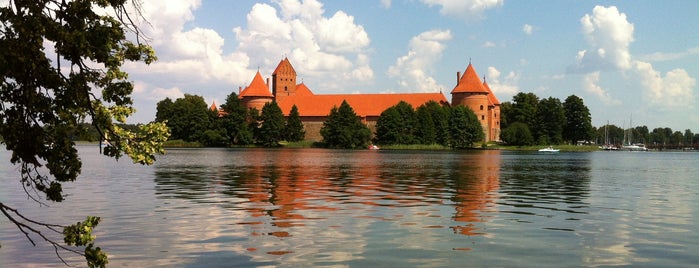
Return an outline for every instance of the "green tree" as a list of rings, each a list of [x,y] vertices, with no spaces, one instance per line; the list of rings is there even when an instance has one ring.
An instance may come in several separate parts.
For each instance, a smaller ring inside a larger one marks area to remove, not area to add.
[[[482,127],[475,113],[470,109],[462,105],[457,105],[459,106],[449,108],[449,116],[448,120],[449,124],[450,146],[455,149],[471,148],[475,142],[484,140],[484,135]]]
[[[368,146],[370,139],[371,133],[368,127],[364,124],[363,124],[350,105],[345,101],[343,101],[339,108],[333,107],[327,119],[324,123],[320,131],[324,143],[331,148],[360,148]]]
[[[684,133],[684,144],[686,145],[690,145],[694,144],[694,134],[690,129],[686,129]]]
[[[430,115],[434,124],[436,139],[437,143],[443,146],[448,146],[450,142],[449,128],[448,117],[448,111],[449,107],[445,107],[438,103],[434,101],[430,101],[422,105],[421,107],[425,106],[424,107]]]
[[[591,116],[588,108],[584,103],[582,99],[572,94],[571,96],[567,97],[563,104],[566,118],[566,123],[563,132],[563,139],[569,141],[574,144],[578,141],[583,141],[590,140],[592,136]]]
[[[403,127],[403,123],[401,120],[401,115],[395,107],[389,107],[381,113],[380,117],[377,120],[376,126],[376,130],[375,143],[381,145],[395,144],[399,144],[402,135],[401,130]]]
[[[286,123],[286,140],[291,142],[300,141],[304,140],[305,136],[304,126],[301,119],[297,106],[293,105],[289,113]]]
[[[211,128],[211,121],[210,110],[203,97],[196,95],[185,94],[183,98],[178,98],[171,106],[167,105],[167,99],[159,102],[158,108],[169,108],[170,114],[166,122],[172,133],[171,139],[180,139],[191,142],[196,141],[201,142],[205,131]],[[167,114],[165,111],[160,114]],[[159,110],[157,114],[161,112]]]
[[[155,121],[158,122],[164,122],[173,116],[173,108],[174,104],[172,100],[168,97],[163,100],[159,101],[156,106],[156,117]]]
[[[500,106],[500,128],[502,129],[506,129],[509,125],[509,123],[514,123],[514,120],[509,117],[513,117],[513,111],[512,113],[513,106],[512,102],[506,101],[507,102],[502,102]]]
[[[508,144],[517,146],[521,146],[532,145],[534,141],[528,126],[524,123],[520,122],[511,123],[507,128],[503,130],[501,136],[502,140]]]
[[[416,139],[414,135],[416,128],[416,115],[411,105],[403,101],[386,109],[381,115],[377,121],[376,130],[376,144],[412,144],[416,142]]]
[[[562,134],[564,126],[566,122],[566,118],[562,103],[556,98],[551,97],[540,100],[537,106],[536,123],[534,127],[536,127],[535,132],[535,140],[540,144],[545,145],[562,143],[563,139]]]
[[[259,121],[260,121],[260,125],[255,134],[255,140],[261,145],[265,147],[275,147],[279,146],[279,141],[283,140],[285,123],[283,114],[276,102],[269,102],[264,105],[262,109]]]
[[[21,166],[21,181],[31,199],[41,203],[40,199],[58,202],[63,201],[62,183],[75,181],[81,171],[81,163],[74,143],[68,135],[81,128],[80,124],[89,121],[97,130],[101,139],[107,139],[110,145],[104,148],[104,155],[118,158],[127,153],[135,163],[150,164],[155,160],[155,154],[163,152],[162,143],[168,138],[168,130],[164,123],[153,123],[139,126],[137,131],[127,130],[114,123],[122,123],[134,112],[131,96],[133,85],[121,67],[125,61],[142,61],[148,64],[157,59],[150,46],[127,40],[126,30],[138,35],[139,31],[133,28],[124,1],[83,0],[67,1],[50,0],[36,1],[24,1],[14,0],[0,4],[0,100],[0,135],[7,149],[12,152],[11,163]],[[59,255],[59,248],[84,255],[90,267],[104,267],[107,262],[107,255],[94,245],[93,229],[99,222],[99,217],[89,217],[84,221],[63,228],[64,244],[49,239],[41,233],[44,229],[57,230],[54,225],[31,221],[19,221],[28,217],[8,205],[0,202],[0,211],[34,244],[33,236],[53,245]],[[113,9],[115,15],[104,14],[103,9]],[[84,252],[75,251],[72,246],[84,246]],[[50,175],[44,174],[43,165]]]
[[[236,93],[233,92],[227,96],[225,103],[220,106],[224,112],[223,116],[219,119],[222,121],[222,127],[225,128],[230,143],[242,145],[251,144],[253,141],[253,137],[252,132],[249,128],[247,118],[248,120],[248,111]]]
[[[510,124],[516,122],[521,122],[527,124],[530,128],[535,127],[536,123],[536,118],[539,100],[539,98],[533,93],[525,93],[521,92],[513,96],[513,101],[510,112],[506,115],[507,123]],[[502,110],[502,104],[501,107]]]
[[[416,109],[416,124],[415,137],[419,143],[424,144],[437,144],[437,128],[434,121],[433,117],[430,111],[424,103]],[[432,101],[433,103],[437,102]]]

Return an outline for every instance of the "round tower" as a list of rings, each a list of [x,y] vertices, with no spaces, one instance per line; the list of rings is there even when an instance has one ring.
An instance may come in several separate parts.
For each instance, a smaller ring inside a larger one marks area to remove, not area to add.
[[[452,97],[452,106],[463,105],[471,109],[476,115],[484,131],[485,140],[489,142],[490,138],[489,132],[491,119],[489,108],[489,91],[484,86],[471,63],[468,66],[462,77],[458,71],[457,74],[457,84],[451,93]]]
[[[270,91],[268,86],[269,82],[265,83],[261,75],[258,70],[250,85],[241,91],[239,97],[245,106],[249,109],[254,108],[261,111],[265,104],[273,101],[274,97]]]

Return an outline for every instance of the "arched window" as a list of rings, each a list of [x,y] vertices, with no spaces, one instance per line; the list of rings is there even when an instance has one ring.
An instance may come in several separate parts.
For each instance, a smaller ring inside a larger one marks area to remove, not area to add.
[[[482,105],[480,105],[480,110],[483,110],[484,108],[484,106]]]
[[[485,120],[485,116],[483,114],[481,120]]]
[[[284,88],[284,91],[288,91],[288,87],[286,85]]]

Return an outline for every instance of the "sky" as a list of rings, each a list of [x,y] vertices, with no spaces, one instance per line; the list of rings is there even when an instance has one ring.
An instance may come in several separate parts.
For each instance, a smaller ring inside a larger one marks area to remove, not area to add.
[[[137,111],[128,121],[133,124],[154,121],[157,102],[169,97],[174,100],[186,93],[203,96],[208,103],[222,104],[228,94],[248,85],[258,70],[267,79],[282,59],[288,57],[299,77],[315,94],[443,92],[448,100],[456,82],[456,72],[464,72],[470,61],[480,77],[484,77],[501,102],[510,101],[518,92],[533,93],[540,98],[556,97],[563,101],[570,95],[581,97],[591,113],[593,126],[598,127],[608,123],[623,127],[644,125],[650,128],[669,127],[674,130],[699,132],[699,97],[697,81],[699,74],[699,1],[584,1],[430,0],[362,0],[358,1],[284,0],[258,1],[236,0],[170,0],[166,1],[143,1],[141,27],[160,60],[150,65],[129,62],[125,67],[135,85],[134,106]]]

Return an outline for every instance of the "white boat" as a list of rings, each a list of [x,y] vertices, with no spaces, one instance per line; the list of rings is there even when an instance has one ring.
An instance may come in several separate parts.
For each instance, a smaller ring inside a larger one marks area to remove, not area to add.
[[[633,127],[628,128],[628,134],[625,133],[624,141],[623,145],[624,144],[621,148],[622,150],[629,151],[646,151],[648,150],[643,143],[631,143],[633,140]],[[630,118],[630,126],[633,126],[632,122]]]
[[[380,148],[376,145],[371,145],[367,148],[370,150],[379,150]]]
[[[558,152],[561,150],[559,149],[555,149],[550,146],[548,147],[537,150],[540,152]]]

